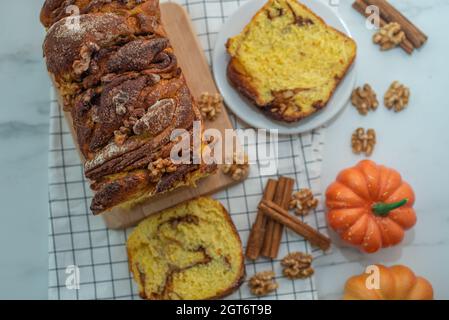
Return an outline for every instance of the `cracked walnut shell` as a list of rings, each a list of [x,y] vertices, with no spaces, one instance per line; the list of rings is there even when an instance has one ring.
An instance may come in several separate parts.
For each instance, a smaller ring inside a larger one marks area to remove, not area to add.
[[[236,153],[234,153],[232,163],[230,164],[224,164],[222,167],[222,171],[227,175],[231,176],[232,180],[239,181],[244,179],[248,176],[249,172],[249,162],[248,155],[244,153],[243,157],[241,157]]]
[[[289,209],[295,209],[295,213],[298,215],[303,216],[307,215],[310,211],[311,210],[316,208],[318,204],[318,199],[314,198],[312,191],[309,189],[300,189],[300,190],[294,193],[293,194],[289,204]]]
[[[314,274],[314,270],[311,266],[313,258],[310,254],[306,254],[301,252],[292,252],[282,259],[281,264],[284,268],[283,269],[283,275],[290,279],[304,279],[309,277]]]
[[[373,38],[373,42],[379,45],[382,50],[388,50],[393,48],[399,45],[406,37],[404,32],[403,32],[399,23],[394,22],[387,24],[381,28],[374,34]]]
[[[373,152],[376,141],[376,134],[374,129],[368,129],[365,133],[365,129],[361,128],[357,128],[352,135],[351,141],[352,151],[356,154],[365,153],[366,156],[370,156]]]
[[[217,93],[213,95],[212,95],[208,93],[203,93],[200,98],[198,102],[198,106],[200,110],[202,117],[206,119],[211,121],[215,120],[215,119],[221,111],[222,107],[223,99],[221,95]]]
[[[384,103],[387,108],[391,110],[392,108],[395,112],[399,112],[406,108],[409,102],[410,94],[410,89],[405,86],[397,81],[394,81],[390,86],[384,97]]]
[[[355,88],[351,96],[351,101],[361,115],[366,115],[370,111],[375,111],[378,106],[378,102],[376,94],[372,88],[369,84],[366,84],[362,87]]]
[[[265,272],[260,272],[256,274],[250,279],[248,283],[251,293],[258,296],[262,296],[274,291],[279,287],[275,279],[275,275],[273,271],[263,271]]]

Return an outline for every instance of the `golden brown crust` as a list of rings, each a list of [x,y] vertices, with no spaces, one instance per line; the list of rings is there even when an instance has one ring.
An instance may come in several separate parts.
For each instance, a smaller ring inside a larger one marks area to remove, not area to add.
[[[107,0],[46,0],[42,8],[40,15],[41,22],[47,29],[55,23],[64,18],[72,14],[76,14],[73,9],[78,8],[80,16],[89,13],[105,13],[112,12],[126,15],[131,10],[143,3],[147,3],[147,7],[146,11],[152,16],[160,18],[159,4],[157,0],[113,0],[115,1]]]
[[[309,112],[305,113],[301,112],[297,112],[293,115],[289,115],[284,112],[282,106],[285,102],[282,98],[282,92],[278,95],[274,93],[274,100],[268,104],[263,104],[257,102],[261,100],[258,90],[251,85],[251,76],[245,73],[244,68],[239,65],[239,60],[231,56],[227,69],[227,76],[231,84],[243,95],[247,98],[265,114],[270,117],[276,120],[290,123],[299,121],[323,109],[328,103],[333,94],[355,60],[356,56],[355,52],[346,67],[343,73],[343,77],[335,78],[335,83],[332,89],[326,99],[317,101],[313,106],[314,108],[313,112]],[[324,24],[326,24],[322,18],[316,15],[306,6],[300,3],[297,4],[313,14],[318,20]],[[256,13],[248,25],[255,20],[256,16],[261,14],[265,14],[267,4]],[[345,34],[338,30],[331,27],[332,29],[346,38],[349,38]],[[231,45],[229,38],[226,44],[228,52]],[[300,20],[302,24],[307,23],[307,21]],[[248,28],[244,31],[248,32]]]
[[[244,96],[253,101],[253,103],[257,105],[256,101],[257,101],[258,94],[256,89],[252,87],[249,77],[243,72],[239,71],[240,70],[238,61],[234,58],[231,58],[227,68],[227,74],[228,78],[233,86],[244,95]]]
[[[168,39],[161,24],[158,0],[138,1],[123,1],[119,0],[95,1],[80,0],[66,1],[49,0],[44,5],[43,11],[44,22],[51,20],[53,24],[48,31],[43,47],[48,69],[63,99],[65,111],[70,112],[78,145],[85,159],[85,176],[92,181],[92,188],[95,192],[91,208],[96,215],[117,205],[168,191],[178,185],[177,180],[191,185],[195,182],[184,181],[196,171],[205,175],[213,171],[214,166],[196,165],[180,166],[176,172],[164,173],[159,182],[151,181],[148,172],[150,163],[160,158],[169,158],[171,148],[174,144],[170,139],[174,129],[186,129],[192,135],[194,121],[201,121],[201,115],[188,88]],[[71,17],[61,17],[61,9],[71,4],[79,5],[82,14],[79,18],[79,24],[72,25]]]
[[[160,194],[167,192],[175,188],[177,183],[189,185],[188,176],[199,170],[203,176],[213,173],[216,169],[216,165],[212,164],[210,165],[185,165],[179,166],[175,172],[170,173],[163,175],[159,181],[154,185],[152,184],[148,170],[134,170],[118,178],[111,180],[107,178],[94,183],[91,187],[95,192],[90,208],[94,214],[99,214],[114,207],[115,206],[127,201],[131,198],[138,198],[143,195]],[[148,187],[153,185],[151,191]]]

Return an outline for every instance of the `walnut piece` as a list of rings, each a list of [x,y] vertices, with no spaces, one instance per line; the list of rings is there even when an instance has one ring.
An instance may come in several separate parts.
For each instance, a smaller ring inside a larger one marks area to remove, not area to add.
[[[275,275],[273,271],[265,271],[256,274],[249,280],[248,284],[250,288],[251,293],[258,296],[262,296],[274,291],[279,287],[275,279]]]
[[[395,112],[399,112],[405,109],[409,102],[410,94],[410,89],[405,86],[397,81],[394,81],[390,86],[386,93],[384,97],[384,103],[387,108],[391,110],[392,108]]]
[[[131,116],[127,119],[123,120],[123,126],[131,131],[131,130],[138,120],[139,119],[133,116]]]
[[[378,102],[376,94],[369,84],[366,84],[362,87],[355,88],[351,96],[351,101],[361,115],[366,115],[370,111],[375,111],[378,106]]]
[[[200,110],[202,117],[208,120],[213,121],[218,115],[221,112],[223,100],[221,95],[217,93],[213,95],[212,95],[208,93],[203,93],[200,98],[198,102],[198,106]]]
[[[289,254],[281,260],[281,264],[284,268],[283,269],[283,273],[287,278],[292,279],[304,279],[309,277],[313,275],[314,271],[311,266],[313,258],[310,254],[306,254],[301,252],[294,252]]]
[[[72,67],[75,74],[75,75],[79,76],[89,69],[91,61],[92,54],[100,50],[100,48],[97,44],[92,42],[88,42],[87,44],[83,45],[80,49],[80,54],[79,52],[80,59],[74,61]]]
[[[300,189],[300,190],[292,194],[292,199],[290,200],[289,207],[291,209],[295,209],[295,213],[298,215],[303,216],[307,215],[310,211],[311,209],[315,209],[317,207],[318,203],[318,199],[314,198],[312,191],[309,189]]]
[[[351,143],[352,147],[352,151],[356,154],[365,153],[366,156],[370,156],[373,152],[376,141],[376,134],[374,129],[368,129],[365,133],[365,129],[361,128],[357,128],[352,135]]]
[[[379,29],[379,31],[374,34],[373,39],[374,44],[378,44],[383,51],[391,49],[397,46],[406,38],[405,34],[402,30],[400,24],[393,22],[394,23],[389,23]]]
[[[115,107],[115,111],[117,115],[121,116],[126,114],[127,110],[126,106],[130,100],[129,97],[128,93],[123,91],[118,91],[112,98],[112,102]]]
[[[121,146],[122,146],[127,139],[128,137],[128,135],[120,130],[116,130],[115,132],[114,130],[114,141],[116,145]]]
[[[121,146],[122,146],[131,134],[131,129],[128,127],[124,125],[120,127],[119,130],[114,131],[114,141],[116,145]]]
[[[161,177],[164,173],[171,173],[176,171],[177,169],[176,165],[168,158],[166,159],[159,158],[148,165],[148,169],[150,172],[150,180],[153,182],[157,182]]]
[[[238,155],[237,153],[234,153],[233,157],[232,164],[224,164],[222,167],[222,172],[230,176],[233,180],[238,181],[245,179],[248,176],[249,172],[249,162],[248,155],[244,153],[243,157]]]

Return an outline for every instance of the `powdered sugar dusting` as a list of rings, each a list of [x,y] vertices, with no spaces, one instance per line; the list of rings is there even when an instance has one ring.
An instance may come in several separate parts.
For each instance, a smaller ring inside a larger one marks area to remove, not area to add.
[[[112,142],[105,146],[105,147],[95,154],[95,156],[92,160],[86,161],[84,166],[86,171],[91,170],[101,165],[110,160],[123,154],[128,152],[137,145],[131,141],[120,146]]]
[[[114,26],[121,21],[120,17],[112,13],[108,13],[100,15],[84,15],[79,17],[75,17],[71,16],[64,18],[50,28],[48,34],[56,39],[69,38],[76,41],[81,41],[86,33],[94,32],[98,32],[98,30],[106,30],[112,26]],[[74,24],[73,18],[79,18],[79,25]]]

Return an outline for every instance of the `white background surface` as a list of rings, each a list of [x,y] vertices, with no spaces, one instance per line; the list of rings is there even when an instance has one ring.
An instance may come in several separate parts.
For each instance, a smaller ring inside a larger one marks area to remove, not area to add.
[[[363,18],[350,8],[350,0],[341,0],[341,12],[359,45],[358,83],[370,82],[381,97],[392,80],[400,80],[411,87],[412,97],[410,108],[399,114],[391,113],[383,107],[366,117],[362,117],[350,106],[327,130],[323,170],[323,179],[326,184],[330,183],[340,169],[354,164],[361,158],[351,155],[349,143],[351,132],[359,126],[376,128],[379,141],[373,156],[374,160],[398,169],[414,187],[417,197],[418,224],[407,236],[403,245],[370,256],[359,254],[356,250],[334,247],[334,254],[316,261],[317,283],[321,298],[340,298],[343,282],[351,274],[360,273],[365,265],[375,262],[402,263],[411,267],[418,273],[427,277],[434,285],[436,297],[449,299],[449,279],[447,275],[449,264],[449,193],[448,189],[449,135],[446,125],[449,119],[449,104],[447,95],[449,80],[448,42],[447,33],[449,29],[449,0],[391,0],[428,34],[430,39],[423,49],[409,57],[399,49],[383,54],[370,44],[371,31],[364,28]],[[47,156],[48,144],[49,84],[41,55],[41,46],[44,32],[38,21],[38,14],[42,1],[17,0],[4,2],[0,15],[0,95],[0,193],[2,221],[0,227],[0,298],[47,298]]]

